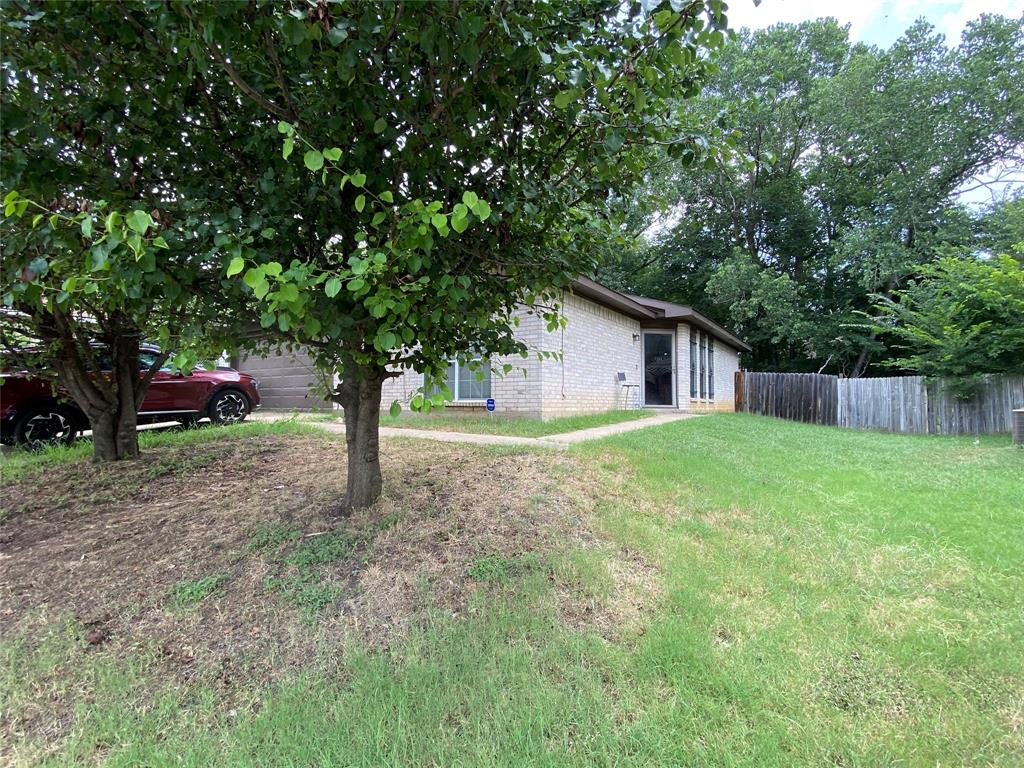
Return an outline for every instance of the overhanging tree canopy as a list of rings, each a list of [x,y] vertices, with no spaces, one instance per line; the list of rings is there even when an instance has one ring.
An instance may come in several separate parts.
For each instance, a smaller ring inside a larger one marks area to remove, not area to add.
[[[346,509],[372,502],[381,487],[376,441],[380,386],[389,363],[411,362],[437,372],[448,358],[477,347],[494,354],[523,350],[510,331],[514,307],[566,285],[618,241],[615,206],[645,170],[645,149],[658,143],[700,151],[698,137],[679,128],[707,70],[707,52],[723,43],[726,22],[720,2],[665,2],[655,7],[590,0],[577,2],[468,4],[414,3],[156,3],[33,5],[29,14],[12,11],[19,64],[80,85],[64,104],[55,106],[38,130],[85,148],[101,179],[92,195],[123,187],[160,199],[168,210],[201,201],[226,263],[233,264],[261,307],[261,323],[280,338],[307,343],[322,368],[341,371],[343,385],[334,395],[344,406],[349,429],[349,486]],[[22,178],[35,174],[35,164],[15,155],[11,163]]]

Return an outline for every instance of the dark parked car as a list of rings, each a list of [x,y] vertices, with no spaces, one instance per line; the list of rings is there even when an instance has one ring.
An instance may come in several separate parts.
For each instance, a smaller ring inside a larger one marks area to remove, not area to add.
[[[139,424],[177,421],[187,425],[207,416],[215,424],[240,422],[260,403],[258,381],[251,376],[228,368],[206,370],[198,367],[187,374],[163,368],[155,374],[138,415]],[[0,441],[7,444],[39,445],[47,443],[70,442],[82,431],[90,428],[87,416],[71,398],[59,390],[55,397],[51,384],[24,371],[0,374]],[[156,347],[144,346],[140,350],[140,376],[153,364],[159,351]]]

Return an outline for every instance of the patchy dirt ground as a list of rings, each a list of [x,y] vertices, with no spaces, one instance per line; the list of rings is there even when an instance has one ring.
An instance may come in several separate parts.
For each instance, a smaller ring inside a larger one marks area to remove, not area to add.
[[[382,650],[432,611],[464,612],[475,590],[492,588],[523,563],[545,570],[566,548],[610,552],[593,531],[591,485],[577,459],[552,453],[494,452],[458,445],[388,441],[384,451],[385,499],[347,521],[332,515],[344,488],[344,446],[325,435],[274,435],[150,449],[140,461],[100,467],[81,460],[30,474],[0,490],[0,637],[32,643],[57,630],[73,633],[80,653],[147,654],[169,680],[188,685],[193,680],[217,687],[227,699],[244,683],[266,683],[314,661],[332,666],[353,638]],[[620,605],[636,606],[647,598],[630,593],[650,582],[643,563],[603,557],[609,600],[603,601],[556,568],[547,571],[567,623],[610,632]],[[40,700],[13,719],[0,718],[0,733],[57,739],[69,722],[71,701]]]

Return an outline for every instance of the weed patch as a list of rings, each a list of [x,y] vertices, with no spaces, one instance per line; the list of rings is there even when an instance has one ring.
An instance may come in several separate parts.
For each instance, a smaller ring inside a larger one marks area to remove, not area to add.
[[[184,580],[176,583],[169,589],[169,596],[172,604],[178,608],[182,608],[194,606],[214,593],[230,576],[225,573],[219,573],[193,580]]]
[[[506,584],[520,576],[541,571],[547,567],[537,553],[527,553],[522,555],[508,556],[500,554],[488,554],[473,561],[467,571],[467,575],[474,581],[497,584]]]
[[[246,546],[246,552],[262,552],[277,548],[287,542],[292,541],[302,536],[301,529],[278,522],[260,522],[252,531],[249,536],[249,540]]]

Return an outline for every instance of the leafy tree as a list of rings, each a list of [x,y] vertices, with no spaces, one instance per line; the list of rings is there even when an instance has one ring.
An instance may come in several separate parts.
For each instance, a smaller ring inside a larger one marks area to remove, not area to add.
[[[896,339],[894,345],[900,355],[888,364],[923,375],[948,379],[950,388],[963,397],[974,392],[981,375],[996,373],[1024,373],[1024,271],[1019,260],[1004,254],[989,260],[967,259],[949,256],[918,268],[915,279],[893,296],[879,296],[880,323],[876,328]],[[1024,251],[1022,242],[1017,248],[1018,254]]]
[[[94,461],[114,461],[138,456],[137,414],[153,377],[176,347],[175,365],[188,368],[200,350],[199,339],[216,337],[210,331],[219,306],[199,288],[209,280],[208,271],[170,230],[161,230],[157,218],[140,208],[122,214],[103,201],[79,201],[84,209],[70,214],[52,210],[11,190],[4,199],[5,231],[0,288],[5,310],[0,317],[0,347],[8,364],[23,367],[64,387],[88,417],[93,431]],[[146,340],[159,342],[165,351],[149,364],[141,365],[139,344]]]
[[[1019,258],[1024,258],[1020,250],[1014,250],[1014,245],[1024,241],[1024,190],[1016,195],[993,205],[983,212],[978,223],[980,246],[992,254],[1009,253]]]
[[[945,244],[966,252],[981,246],[973,217],[955,203],[958,188],[997,162],[1014,162],[1024,141],[1024,33],[1019,20],[987,15],[969,24],[958,46],[950,47],[923,22],[912,27],[888,51],[849,42],[846,29],[829,19],[742,33],[718,57],[719,71],[697,103],[708,119],[730,113],[746,158],[724,154],[712,168],[669,167],[666,173],[676,186],[678,222],[657,232],[649,251],[631,256],[621,272],[624,285],[707,307],[711,314],[741,331],[756,347],[747,365],[785,370],[833,370],[861,376],[873,360],[884,360],[892,354],[861,316],[872,307],[872,294],[895,291]]]
[[[477,349],[493,355],[527,351],[512,337],[513,311],[523,303],[557,322],[557,291],[623,241],[616,223],[621,202],[644,172],[652,145],[701,152],[700,126],[689,121],[687,100],[697,93],[708,68],[708,52],[724,42],[724,5],[718,1],[623,5],[616,0],[487,4],[294,2],[268,4],[214,3],[21,4],[9,11],[7,57],[40,78],[66,84],[62,97],[13,115],[44,140],[42,148],[13,148],[4,176],[44,178],[41,156],[88,178],[76,183],[94,199],[114,200],[110,187],[156,201],[177,222],[179,209],[198,213],[197,229],[216,238],[209,259],[227,266],[243,307],[258,301],[260,324],[273,340],[306,344],[323,372],[340,372],[342,384],[331,394],[345,408],[348,450],[347,511],[373,502],[381,488],[377,435],[381,384],[395,366],[414,365],[437,377],[449,358]],[[73,156],[48,153],[54,140],[77,146]],[[29,81],[14,79],[13,88],[30,91]]]

